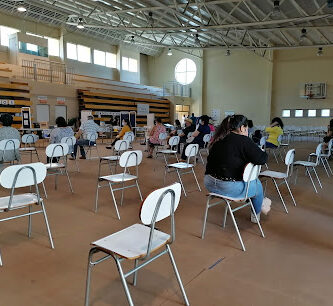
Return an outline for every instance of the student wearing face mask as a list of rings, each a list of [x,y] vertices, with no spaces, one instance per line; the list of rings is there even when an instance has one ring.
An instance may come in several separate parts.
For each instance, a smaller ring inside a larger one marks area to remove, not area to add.
[[[123,119],[122,122],[122,128],[118,135],[117,135],[115,139],[111,145],[111,147],[115,144],[117,140],[119,140],[123,139],[123,135],[124,136],[126,132],[130,132],[132,130],[130,121],[128,120],[130,119]]]
[[[248,136],[248,122],[246,117],[242,115],[233,115],[224,119],[214,135],[212,143],[209,152],[204,180],[206,188],[210,192],[232,197],[239,198],[246,195],[246,184],[243,180],[243,172],[247,164],[252,163],[256,165],[262,165],[266,163],[267,159],[267,153],[263,152]],[[263,206],[263,190],[261,182],[258,179],[251,182],[249,188],[249,196],[252,200],[258,219],[260,219],[260,212],[263,210],[266,214],[270,209],[265,202]],[[256,222],[255,216],[251,214],[251,222]]]
[[[188,144],[184,146],[181,158],[183,162],[184,160],[185,162],[186,158],[185,151],[187,146],[189,143],[194,144],[199,144],[200,149],[201,148],[204,147],[204,143],[203,139],[204,135],[209,134],[210,134],[210,128],[208,124],[209,124],[209,117],[206,115],[204,115],[200,117],[198,128],[191,134],[192,141],[188,141],[187,140]]]

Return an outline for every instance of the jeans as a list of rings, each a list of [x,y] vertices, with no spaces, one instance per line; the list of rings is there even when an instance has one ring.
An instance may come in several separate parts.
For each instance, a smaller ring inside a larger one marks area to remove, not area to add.
[[[206,189],[210,192],[226,196],[235,197],[245,197],[247,183],[243,181],[224,181],[216,179],[209,175],[205,175],[204,182]],[[251,198],[254,208],[257,214],[261,212],[261,208],[263,200],[263,188],[261,183],[259,179],[255,179],[257,180],[251,182],[249,188],[248,193],[248,197]]]
[[[73,153],[73,157],[76,158],[77,153],[77,149],[78,145],[80,148],[80,152],[82,157],[86,157],[85,150],[84,151],[84,146],[89,146],[90,143],[90,146],[94,146],[95,144],[95,142],[90,141],[86,139],[80,139],[75,143]]]
[[[266,148],[274,148],[272,149],[277,148],[277,146],[271,143],[266,141]]]

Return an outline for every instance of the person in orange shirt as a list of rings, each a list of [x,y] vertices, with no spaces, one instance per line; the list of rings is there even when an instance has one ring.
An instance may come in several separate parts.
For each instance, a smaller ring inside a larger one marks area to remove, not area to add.
[[[122,122],[122,128],[118,135],[117,135],[115,139],[111,144],[111,148],[115,144],[117,140],[123,139],[123,135],[124,136],[126,132],[130,132],[132,130],[130,121],[128,120],[130,119],[123,119]]]

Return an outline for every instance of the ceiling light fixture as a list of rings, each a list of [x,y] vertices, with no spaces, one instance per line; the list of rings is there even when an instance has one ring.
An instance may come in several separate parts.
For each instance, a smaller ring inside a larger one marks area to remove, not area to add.
[[[271,16],[274,17],[279,17],[281,14],[280,6],[280,2],[281,1],[277,0],[275,2],[274,0],[274,5],[273,10]]]
[[[154,23],[153,12],[150,11],[148,14],[147,20],[149,25],[152,26],[153,26]]]
[[[230,56],[231,54],[231,53],[230,49],[227,49],[225,55],[226,56]]]
[[[25,2],[21,1],[18,6],[17,9],[17,11],[22,12],[26,12],[27,10],[25,6],[24,7],[24,3]]]
[[[307,37],[307,31],[304,27],[301,31],[300,40],[300,42],[303,42]]]
[[[84,29],[85,28],[84,23],[82,18],[78,18],[78,22],[77,27],[79,29]]]
[[[323,54],[323,48],[321,47],[319,47],[317,52],[317,56],[322,56]]]
[[[130,43],[134,44],[135,42],[133,34],[131,37]]]
[[[201,46],[200,39],[199,40],[199,36],[198,32],[195,36],[195,43],[200,46]]]
[[[169,48],[167,54],[168,56],[172,56],[173,54],[171,48]]]

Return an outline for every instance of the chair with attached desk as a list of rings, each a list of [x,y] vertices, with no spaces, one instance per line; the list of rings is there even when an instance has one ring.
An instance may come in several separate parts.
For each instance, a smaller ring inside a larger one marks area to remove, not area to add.
[[[175,228],[174,213],[179,204],[181,193],[181,187],[178,182],[169,186],[156,190],[149,194],[142,204],[140,214],[141,224],[135,224],[92,243],[92,247],[89,252],[86,283],[85,302],[85,306],[89,306],[91,275],[91,271],[94,266],[106,260],[111,259],[115,261],[119,274],[126,296],[129,305],[134,305],[128,286],[126,279],[133,274],[133,287],[137,284],[138,271],[163,255],[168,254],[182,294],[185,304],[190,305],[176,265],[170,246],[175,241]],[[171,230],[169,234],[156,229],[155,224],[160,221],[169,217],[171,218]],[[134,268],[125,273],[121,263],[127,261],[134,261]],[[102,253],[104,257],[93,260],[94,255]]]
[[[243,251],[246,251],[236,220],[234,214],[237,211],[250,205],[250,208],[255,217],[256,222],[259,228],[261,234],[263,238],[265,237],[260,222],[257,217],[251,198],[249,198],[248,193],[251,182],[256,180],[260,172],[261,166],[248,163],[244,170],[243,176],[243,180],[246,184],[246,192],[244,197],[239,197],[235,198],[214,193],[209,193],[208,196],[204,218],[201,238],[204,239],[206,228],[207,219],[208,213],[208,209],[218,205],[225,204],[225,210],[223,222],[223,228],[225,228],[227,217],[228,211],[231,217],[241,245]],[[236,207],[232,209],[231,203],[235,203]],[[212,203],[212,199],[218,199],[218,201]]]
[[[46,168],[44,164],[40,163],[31,163],[33,164],[14,165],[8,167],[1,172],[0,177],[0,185],[5,188],[11,190],[10,196],[2,197],[0,199],[0,214],[16,213],[4,218],[0,219],[0,222],[7,221],[23,217],[28,217],[28,237],[31,237],[32,225],[32,215],[39,214],[39,213],[43,214],[51,247],[53,250],[54,248],[52,237],[43,200],[40,196],[38,185],[43,182],[46,176]],[[16,189],[24,187],[32,187],[35,186],[35,193],[27,193],[14,195]],[[28,209],[28,211],[21,214],[17,213],[23,209]],[[3,264],[0,253],[0,267]],[[41,209],[39,210],[34,210],[38,205]]]

